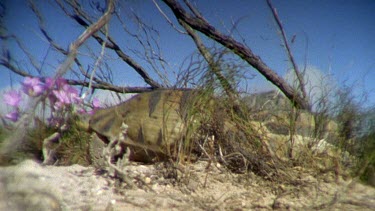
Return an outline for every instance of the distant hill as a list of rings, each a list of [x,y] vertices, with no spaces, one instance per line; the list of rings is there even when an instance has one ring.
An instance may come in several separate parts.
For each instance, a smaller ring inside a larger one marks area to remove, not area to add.
[[[243,102],[247,104],[250,108],[257,110],[268,110],[277,108],[279,110],[284,110],[289,108],[290,110],[290,102],[280,91],[272,90],[271,91],[256,93],[248,95],[243,97]]]

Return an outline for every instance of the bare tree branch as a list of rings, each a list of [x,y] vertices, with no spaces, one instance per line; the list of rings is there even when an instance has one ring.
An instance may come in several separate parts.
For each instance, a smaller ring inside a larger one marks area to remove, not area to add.
[[[149,87],[128,87],[116,86],[112,84],[102,81],[98,80],[97,82],[92,84],[92,89],[99,89],[117,92],[120,93],[138,93],[145,92],[153,90],[153,88]],[[39,78],[41,77],[30,74],[25,71],[20,69],[13,65],[8,61],[7,61],[3,58],[0,59],[0,64],[13,72],[21,76],[26,77]],[[67,83],[71,85],[73,85],[87,87],[89,86],[89,82],[78,80],[67,79]],[[43,80],[43,76],[41,79]]]
[[[83,97],[83,98],[87,96],[90,92],[92,88],[92,85],[93,79],[95,75],[96,70],[98,69],[101,62],[104,56],[105,48],[105,44],[104,41],[101,47],[101,51],[100,55],[95,62],[95,64],[90,76],[90,78],[88,88],[86,92]],[[106,25],[105,27],[106,35],[105,33],[107,39],[108,36],[108,25]]]
[[[36,16],[38,21],[39,28],[42,33],[47,40],[54,48],[60,52],[62,52],[66,55],[69,53],[63,48],[56,44],[53,40],[51,36],[49,36],[45,27],[44,20],[40,12],[33,1],[31,0],[28,1],[28,2],[31,9]]]
[[[114,40],[111,36],[108,36],[108,42],[105,43],[106,47],[110,49],[115,51],[118,56],[126,63],[131,67],[143,78],[145,82],[151,86],[153,88],[157,88],[164,87],[158,83],[151,78],[145,69],[134,60],[128,55],[124,53],[124,52]],[[73,8],[77,14],[72,14],[67,11],[60,2],[57,2],[59,5],[69,17],[76,21],[77,23],[86,28],[89,27],[89,23],[83,19],[81,17],[88,18],[81,9],[76,5],[72,4]],[[105,42],[104,41],[98,34],[93,34],[93,38],[101,45]]]
[[[271,0],[267,0],[267,3],[269,7],[272,12],[274,18],[281,32],[282,37],[289,59],[291,62],[293,66],[293,68],[299,83],[298,87],[300,90],[305,101],[308,101],[307,95],[305,87],[305,83],[302,75],[295,61],[292,53],[287,40],[285,31],[278,15],[276,8],[273,7]],[[294,35],[292,43],[295,37]]]
[[[37,7],[33,1],[29,0],[28,2],[31,9],[36,16],[38,21],[38,25],[40,30],[42,34],[53,48],[59,52],[66,56],[70,53],[69,52],[55,42],[54,40],[49,34],[46,28],[45,29],[45,24],[44,19]],[[87,71],[84,70],[81,63],[77,57],[74,60],[74,61],[78,67],[82,75],[88,79],[91,77],[87,75]],[[97,82],[97,80],[95,76],[94,78],[91,79],[96,82]]]
[[[15,73],[21,76],[26,77],[31,75],[25,71],[21,70],[13,65],[11,63],[9,59],[10,58],[5,58],[1,57],[0,60],[0,65],[4,66],[5,67]]]
[[[75,56],[76,58],[78,48],[90,37],[98,31],[106,24],[107,24],[110,18],[110,16],[114,9],[114,3],[112,0],[108,0],[107,3],[108,7],[107,10],[99,20],[95,23],[86,28],[86,30],[79,36],[77,40],[70,45],[69,50],[69,54],[67,58],[63,64],[60,67],[57,72],[55,77],[58,78],[65,74],[69,68],[69,67],[74,60]]]
[[[149,87],[126,87],[116,86],[112,84],[106,83],[93,83],[92,85],[92,89],[98,89],[111,91],[119,93],[139,93],[151,91],[155,88]],[[75,85],[88,87],[89,86],[89,82],[73,80],[72,79],[68,79],[67,82],[71,85]]]
[[[209,51],[205,46],[198,35],[195,32],[184,20],[180,19],[178,21],[186,30],[195,43],[198,49],[209,65],[210,66],[210,70],[215,74],[221,84],[221,85],[230,99],[235,100],[237,99],[234,88],[232,86],[229,82],[221,72],[220,68],[215,62],[213,58],[213,57]],[[194,8],[188,1],[184,0],[184,1],[192,12],[198,17],[203,19],[202,15],[199,12],[199,11]]]
[[[11,39],[15,41],[21,50],[26,56],[30,63],[34,68],[36,71],[40,72],[41,65],[36,60],[34,57],[29,51],[24,43],[15,35],[11,34],[12,35],[5,35],[1,36],[1,39],[4,40],[9,40]],[[11,59],[11,55],[10,52],[8,48],[4,46],[3,50],[2,48],[3,53],[2,58],[5,61],[9,61],[9,63]]]
[[[178,32],[182,34],[186,34],[187,33],[177,28],[169,18],[164,12],[159,5],[155,0],[152,0],[154,4],[163,17],[164,17],[171,26],[174,29]]]
[[[262,61],[259,56],[255,55],[251,50],[231,37],[223,34],[211,25],[205,20],[198,17],[194,17],[186,12],[184,8],[175,0],[163,0],[166,4],[172,11],[175,15],[177,19],[181,19],[194,29],[200,31],[208,37],[212,39],[221,44],[232,51],[261,73],[265,78],[271,82],[281,90],[294,104],[296,106],[300,108],[310,110],[310,105],[283,79],[279,76]]]
[[[153,88],[141,87],[128,87],[116,86],[110,83],[100,80],[95,77],[94,77],[93,81],[95,81],[95,82],[92,86],[93,89],[99,89],[117,92],[120,93],[128,92],[131,93],[137,93],[151,91],[152,89]],[[3,55],[0,59],[0,64],[14,73],[21,76],[25,77],[40,78],[40,76],[35,75],[31,74],[26,71],[21,69],[13,64],[12,64],[10,55],[8,53],[8,56]],[[89,86],[89,82],[78,80],[73,80],[67,79],[67,83],[71,85],[75,85],[80,86],[87,87]],[[62,49],[63,51],[62,52],[58,50],[60,52],[64,55],[68,55],[68,51],[64,50],[55,43],[52,38],[49,41],[55,45],[56,45],[57,49]],[[7,39],[12,38],[18,41],[17,37],[13,36],[4,36],[3,39]],[[76,57],[75,61],[78,66],[82,69],[82,66]],[[87,78],[91,77],[90,76],[86,74],[88,73],[83,72],[82,74]],[[46,36],[50,37],[46,31],[45,36]],[[43,76],[41,79],[43,80]]]
[[[235,95],[235,91],[232,86],[229,82],[221,72],[220,67],[214,60],[213,57],[209,51],[205,46],[198,35],[197,35],[191,27],[186,24],[183,20],[179,20],[180,23],[186,30],[195,43],[199,51],[209,65],[210,69],[218,79],[221,85],[230,99],[234,100],[236,99]]]

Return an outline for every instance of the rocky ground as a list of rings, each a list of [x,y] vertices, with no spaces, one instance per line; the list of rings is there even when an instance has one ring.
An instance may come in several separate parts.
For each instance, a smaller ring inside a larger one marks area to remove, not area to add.
[[[84,167],[79,165],[65,166],[43,166],[31,160],[27,160],[17,165],[0,168],[0,210],[270,210],[274,209],[293,210],[375,210],[375,189],[364,185],[347,178],[337,177],[332,173],[317,174],[302,168],[294,168],[287,174],[293,174],[295,179],[288,182],[265,180],[253,174],[237,174],[229,173],[218,164],[207,167],[207,162],[201,161],[184,168],[184,174],[180,171],[167,171],[164,165],[149,165],[129,164],[126,168],[127,176],[135,186],[131,189],[124,187],[126,183],[120,183],[118,180],[96,171],[91,167]]]

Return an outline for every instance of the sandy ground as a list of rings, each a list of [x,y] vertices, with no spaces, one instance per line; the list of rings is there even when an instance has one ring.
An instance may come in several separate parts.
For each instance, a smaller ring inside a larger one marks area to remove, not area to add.
[[[375,189],[361,184],[350,179],[344,180],[329,173],[315,177],[307,170],[299,168],[293,169],[298,175],[294,181],[288,183],[267,181],[253,174],[235,174],[229,173],[217,165],[212,165],[206,170],[207,163],[203,161],[190,165],[184,173],[177,171],[167,171],[163,165],[147,165],[131,164],[125,168],[129,178],[135,184],[135,188],[130,189],[123,183],[104,174],[100,174],[91,167],[85,167],[77,165],[67,166],[43,166],[31,160],[27,160],[17,165],[0,168],[0,210],[270,210],[274,209],[291,210],[375,210]]]

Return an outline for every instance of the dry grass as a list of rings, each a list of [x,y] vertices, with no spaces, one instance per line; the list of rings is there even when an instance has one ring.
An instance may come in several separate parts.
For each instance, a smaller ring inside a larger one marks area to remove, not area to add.
[[[292,182],[296,177],[290,174],[289,169],[297,167],[312,169],[318,174],[332,171],[336,175],[347,174],[342,157],[344,153],[331,144],[321,145],[327,141],[322,139],[336,137],[334,122],[329,119],[292,108],[285,99],[278,97],[272,103],[267,99],[250,106],[247,100],[240,101],[240,113],[233,110],[234,104],[227,98],[215,95],[211,90],[196,92],[195,98],[189,102],[185,117],[186,125],[183,138],[180,143],[176,145],[170,156],[174,160],[175,166],[187,166],[192,162],[199,160],[209,161],[207,168],[211,165],[219,163],[230,172],[244,174],[252,172],[264,178],[274,182]],[[74,164],[87,165],[91,164],[88,150],[89,134],[83,131],[77,118],[71,118],[68,123],[69,127],[62,135],[56,146],[56,165],[70,165]],[[24,148],[18,152],[1,161],[13,163],[31,156],[35,159],[41,160],[42,141],[55,131],[41,123],[30,132],[26,142],[28,147]]]

